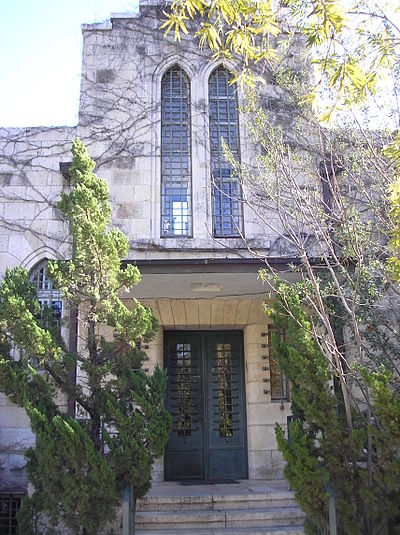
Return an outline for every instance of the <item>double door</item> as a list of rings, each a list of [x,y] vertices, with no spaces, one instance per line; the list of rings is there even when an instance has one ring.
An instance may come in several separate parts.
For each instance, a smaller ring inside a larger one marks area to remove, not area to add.
[[[241,331],[166,331],[164,343],[165,351],[165,365],[168,371],[167,407],[173,418],[173,429],[167,446],[165,458],[165,480],[180,480],[189,479],[218,480],[247,479],[247,455],[244,372],[243,357],[243,339]]]

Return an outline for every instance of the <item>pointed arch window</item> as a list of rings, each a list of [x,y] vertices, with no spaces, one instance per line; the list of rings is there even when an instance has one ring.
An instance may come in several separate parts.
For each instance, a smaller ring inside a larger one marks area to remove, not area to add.
[[[190,89],[188,77],[179,66],[175,65],[164,74],[161,84],[161,237],[168,237],[185,236],[189,238],[192,234],[192,203],[191,180],[191,143],[190,120]]]
[[[230,77],[228,70],[222,66],[214,70],[209,79],[209,118],[212,193],[213,211],[213,236],[218,237],[233,237],[240,236],[243,231],[241,196],[241,186],[233,171],[232,165],[227,162],[223,155],[223,141],[237,161],[240,157],[238,113],[236,89],[235,85],[229,85]]]
[[[46,271],[47,265],[47,261],[43,261],[32,270],[30,276],[31,282],[35,283],[38,300],[43,310],[48,309],[55,319],[58,326],[60,326],[62,311],[62,305],[61,294],[54,286],[52,282],[48,277]]]

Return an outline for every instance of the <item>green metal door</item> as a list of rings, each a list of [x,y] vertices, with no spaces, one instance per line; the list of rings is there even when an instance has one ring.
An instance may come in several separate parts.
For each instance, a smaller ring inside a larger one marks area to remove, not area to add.
[[[165,331],[165,364],[168,370],[167,407],[173,417],[173,428],[165,455],[165,480],[203,479],[214,480],[243,479],[247,477],[247,454],[242,331]]]

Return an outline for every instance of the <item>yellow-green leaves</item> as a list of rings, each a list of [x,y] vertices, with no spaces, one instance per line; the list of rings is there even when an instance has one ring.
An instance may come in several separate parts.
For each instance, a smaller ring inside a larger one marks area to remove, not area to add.
[[[398,61],[400,46],[399,28],[395,23],[394,6],[386,8],[386,2],[381,6],[366,3],[360,6],[358,0],[285,0],[283,8],[277,9],[274,0],[174,0],[162,26],[166,34],[174,30],[175,41],[192,31],[198,37],[201,48],[208,47],[213,53],[213,59],[231,59],[241,61],[244,72],[239,81],[253,88],[255,77],[247,73],[257,64],[265,64],[274,69],[284,57],[293,40],[299,45],[299,34],[304,35],[303,48],[297,49],[294,61],[297,69],[299,63],[297,55],[301,54],[313,66],[314,86],[304,90],[309,92],[303,100],[318,104],[318,108],[325,108],[324,112],[318,111],[320,120],[328,121],[333,114],[355,104],[363,105],[368,95],[375,95],[382,72],[390,72]]]
[[[338,66],[338,67],[331,78],[330,83],[329,81],[329,86],[334,86],[339,79],[339,78],[343,79],[343,77],[344,65],[342,64]]]
[[[390,247],[392,254],[388,261],[388,264],[392,277],[400,284],[400,133],[397,133],[391,144],[384,150],[385,155],[393,161],[394,169],[394,179],[389,189],[389,198],[391,206],[390,212],[392,219],[392,232],[391,236]]]
[[[186,7],[188,14],[190,18],[193,18],[197,11],[202,16],[207,5],[207,2],[203,0],[187,0],[186,3]]]
[[[264,0],[259,2],[258,9],[253,18],[254,24],[255,26],[258,25],[257,33],[260,33],[264,36],[269,35],[276,36],[280,34],[281,30],[276,18],[276,13],[273,7],[273,3],[269,0]]]
[[[219,33],[218,29],[210,23],[202,23],[200,30],[195,34],[200,38],[199,45],[202,49],[207,43],[211,50],[216,51],[221,47],[222,43]]]
[[[344,85],[347,78],[350,83],[353,84],[356,89],[362,89],[367,83],[367,78],[359,65],[345,62],[340,64],[339,64],[336,70],[330,79],[329,86],[331,87],[339,82],[339,90]]]
[[[356,89],[361,89],[367,84],[367,79],[363,71],[359,65],[355,64],[345,63],[344,68],[345,75],[349,79]]]
[[[275,60],[277,56],[272,44],[268,41],[268,37],[275,37],[281,32],[276,16],[272,0],[209,0],[176,0],[172,3],[170,11],[164,13],[166,18],[161,26],[167,36],[174,29],[174,40],[181,41],[181,32],[187,35],[188,31],[185,21],[198,15],[202,17],[199,28],[196,32],[200,48],[207,46],[215,53],[214,58],[230,58],[234,55],[243,57],[246,65],[263,60],[267,62]]]
[[[311,2],[313,9],[309,17],[310,19],[315,21],[319,28],[320,42],[327,40],[335,33],[341,33],[346,19],[343,4],[340,0],[320,0]]]
[[[181,31],[185,34],[188,35],[188,30],[186,26],[184,21],[189,19],[182,11],[179,13],[164,13],[167,18],[167,20],[162,24],[161,29],[165,28],[165,35],[169,35],[168,34],[171,30],[171,29],[175,28],[175,40],[180,41],[181,39],[180,33]]]
[[[244,69],[235,73],[230,81],[230,85],[239,84],[243,92],[247,88],[254,89],[258,83],[262,83],[265,81],[260,77],[255,75],[253,71],[249,69]]]
[[[229,25],[233,23],[236,19],[237,22],[237,14],[232,4],[229,0],[219,0],[217,6],[214,8],[218,9],[221,16],[225,23]],[[209,18],[213,17],[212,11],[209,12]]]

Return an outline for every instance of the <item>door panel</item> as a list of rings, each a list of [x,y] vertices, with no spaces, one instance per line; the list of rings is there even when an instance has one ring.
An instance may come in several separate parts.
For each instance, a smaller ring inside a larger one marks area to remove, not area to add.
[[[243,358],[242,351],[242,337],[240,332],[222,332],[208,333],[206,350],[207,358],[207,391],[208,461],[207,466],[208,470],[207,479],[242,478],[247,477],[247,461],[245,411]]]
[[[172,416],[173,426],[167,448],[166,479],[195,479],[204,477],[204,440],[203,417],[203,374],[201,369],[202,363],[202,339],[188,332],[181,331],[168,334],[165,338],[166,358],[166,364],[168,372],[167,401],[167,407]]]
[[[173,429],[167,447],[165,458],[165,476],[166,480],[197,479],[217,480],[247,477],[247,454],[242,333],[238,331],[165,331],[165,364],[168,370],[167,407],[173,417]]]

